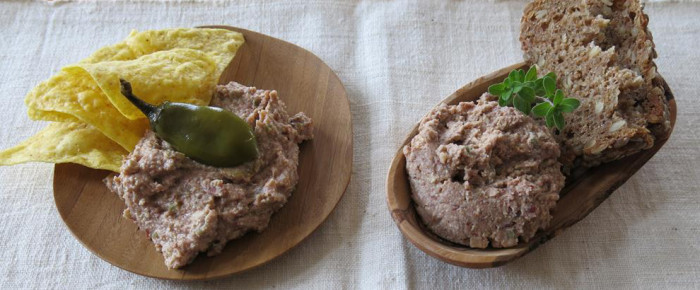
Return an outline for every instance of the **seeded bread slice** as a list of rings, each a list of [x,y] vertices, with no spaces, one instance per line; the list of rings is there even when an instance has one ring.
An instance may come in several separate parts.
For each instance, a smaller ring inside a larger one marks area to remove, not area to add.
[[[651,34],[647,29],[648,18],[638,0],[566,0],[562,1],[536,0],[526,6],[521,23],[520,39],[527,63],[538,65],[540,73],[553,71],[558,75],[557,84],[567,96],[579,99],[582,105],[571,114],[565,114],[567,126],[560,132],[556,132],[556,137],[562,146],[562,163],[569,167],[582,166],[592,166],[618,159],[652,147],[656,138],[665,138],[670,130],[668,103],[664,96],[663,81],[657,74],[653,60],[656,56]]]

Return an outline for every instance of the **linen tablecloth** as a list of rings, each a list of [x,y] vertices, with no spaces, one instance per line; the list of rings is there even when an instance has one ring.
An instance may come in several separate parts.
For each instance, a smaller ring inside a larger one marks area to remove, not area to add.
[[[60,67],[82,59],[98,48],[124,39],[132,29],[141,30],[214,24],[230,25],[257,31],[302,46],[320,57],[337,73],[347,89],[354,125],[354,170],[347,192],[327,221],[303,243],[282,256],[259,268],[223,279],[205,282],[164,281],[143,277],[121,270],[94,256],[75,239],[61,221],[52,198],[53,164],[29,164],[0,168],[0,288],[155,288],[235,287],[296,288],[465,288],[700,288],[700,148],[700,105],[697,97],[700,83],[700,1],[654,1],[646,5],[658,53],[657,66],[674,92],[678,105],[678,120],[671,139],[660,152],[588,217],[518,261],[494,269],[476,270],[453,266],[429,257],[405,240],[392,220],[385,202],[385,178],[391,159],[408,130],[438,101],[477,77],[522,60],[518,38],[520,17],[526,1],[292,1],[140,1],[134,2],[0,1],[0,149],[11,147],[41,129],[45,123],[29,121],[22,98],[34,86],[58,71]]]

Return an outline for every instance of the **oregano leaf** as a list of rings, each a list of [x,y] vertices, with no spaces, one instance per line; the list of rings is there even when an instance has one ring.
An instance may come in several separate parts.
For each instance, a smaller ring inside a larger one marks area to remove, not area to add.
[[[566,99],[562,100],[559,106],[562,112],[564,112],[568,113],[572,112],[579,107],[580,103],[580,101],[574,98],[564,98]]]
[[[496,84],[489,86],[488,91],[491,95],[498,96],[500,96],[504,91],[505,93],[505,85],[502,83],[498,83],[500,84]]]
[[[564,95],[562,91],[558,89],[557,88],[555,95],[554,94],[554,99],[552,100],[555,106],[560,104],[563,100],[564,99]]]
[[[550,72],[544,76],[549,77],[554,80],[555,84],[557,79],[557,78],[555,73],[554,72]]]
[[[523,98],[518,95],[515,95],[513,99],[513,104],[515,108],[525,114],[525,115],[529,115],[529,108],[527,103]]]
[[[522,87],[520,91],[518,93],[527,103],[531,103],[535,101],[535,92],[532,88],[528,87]]]
[[[519,74],[517,70],[514,70],[510,72],[508,76],[508,80],[509,78],[512,84],[513,81],[517,81],[519,78]]]
[[[541,96],[545,96],[546,94],[543,83],[543,78],[541,78],[534,81],[534,87],[536,95]]]
[[[543,80],[543,85],[547,96],[552,96],[555,92],[556,87],[556,83],[554,79],[548,76],[545,76]]]
[[[525,76],[525,80],[526,82],[533,81],[537,78],[537,70],[536,66],[531,66],[527,72]]]
[[[542,102],[538,104],[532,109],[533,114],[536,116],[541,117],[545,117],[547,113],[552,106],[547,102]]]
[[[553,108],[550,108],[546,114],[545,120],[547,127],[551,127],[550,128],[554,126],[554,116],[553,112],[554,112]]]
[[[507,104],[510,99],[513,93],[513,89],[509,89],[501,94],[501,96],[506,102]]]
[[[556,76],[553,71],[540,78],[537,78],[537,66],[531,66],[526,72],[522,69],[517,69],[510,72],[503,82],[491,85],[488,89],[489,93],[498,97],[498,102],[499,106],[512,106],[517,110],[528,116],[531,112],[536,117],[543,117],[547,126],[551,128],[556,126],[559,130],[563,130],[565,123],[565,119],[562,113],[569,113],[580,107],[580,101],[574,98],[566,98],[563,91],[556,88]]]
[[[513,85],[513,93],[519,93],[519,92],[523,87],[523,85],[519,83],[517,83]]]
[[[565,125],[565,121],[563,116],[562,113],[556,110],[553,111],[553,116],[554,122],[557,128],[561,131],[563,130]]]

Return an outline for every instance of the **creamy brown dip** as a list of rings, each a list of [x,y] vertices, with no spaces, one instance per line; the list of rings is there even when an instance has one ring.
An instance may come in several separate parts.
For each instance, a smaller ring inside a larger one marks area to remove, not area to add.
[[[272,214],[286,203],[298,181],[297,169],[299,149],[298,144],[312,138],[311,120],[301,112],[290,118],[284,104],[278,97],[276,91],[258,90],[232,82],[227,85],[218,86],[210,105],[230,110],[245,120],[254,130],[260,154],[258,160],[230,168],[217,168],[201,164],[172,149],[170,145],[149,131],[140,141],[133,152],[125,158],[119,175],[106,181],[108,187],[127,203],[124,216],[130,218],[147,234],[164,257],[168,268],[179,268],[189,263],[201,252],[207,251],[209,256],[218,254],[228,241],[239,237],[251,230],[260,232],[266,228]]]
[[[554,206],[564,183],[564,177],[560,170],[561,165],[557,160],[560,153],[559,146],[545,127],[511,107],[499,107],[494,97],[485,93],[477,103],[465,102],[452,106],[440,105],[421,120],[418,133],[403,150],[407,161],[407,169],[417,212],[429,229],[447,240],[477,248],[486,248],[490,242],[493,247],[506,247],[515,246],[520,238],[525,241],[533,237],[536,231],[547,226],[551,218],[550,211]]]

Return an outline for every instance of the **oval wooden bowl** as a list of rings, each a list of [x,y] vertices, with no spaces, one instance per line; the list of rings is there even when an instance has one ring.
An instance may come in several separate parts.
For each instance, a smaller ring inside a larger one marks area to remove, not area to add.
[[[463,267],[476,268],[496,267],[512,261],[528,253],[585,217],[638,170],[663,146],[667,139],[657,140],[653,148],[625,158],[596,167],[567,178],[566,186],[560,194],[560,199],[552,212],[553,218],[548,228],[540,231],[528,243],[522,242],[514,247],[501,249],[497,248],[475,249],[450,242],[439,237],[426,228],[416,213],[411,197],[411,191],[405,167],[406,161],[402,149],[418,132],[417,124],[409,134],[392,161],[387,179],[387,198],[388,206],[394,220],[405,237],[418,248],[430,255],[443,261]],[[480,78],[461,88],[441,102],[452,105],[460,102],[477,100],[491,84],[501,82],[514,69],[528,69],[526,63],[518,63]],[[676,105],[670,90],[665,84],[671,115],[671,125],[675,125]]]
[[[242,238],[230,242],[219,256],[211,257],[202,254],[191,264],[180,270],[168,270],[164,264],[163,258],[143,232],[139,231],[134,223],[120,216],[125,205],[117,196],[106,188],[102,180],[112,172],[90,169],[76,164],[56,164],[54,172],[54,196],[57,208],[63,220],[73,234],[82,244],[99,257],[120,268],[142,275],[159,278],[185,280],[197,280],[221,277],[253,268],[285,253],[312,233],[329,215],[341,198],[349,182],[353,160],[351,114],[345,90],[339,79],[329,67],[313,54],[299,47],[281,40],[243,29],[218,26],[243,33],[246,41],[221,77],[220,83],[237,82],[262,89],[276,89],[291,114],[302,111],[313,119],[315,139],[301,144],[299,172],[300,180],[288,203],[272,217],[268,228],[261,233],[249,233]]]

